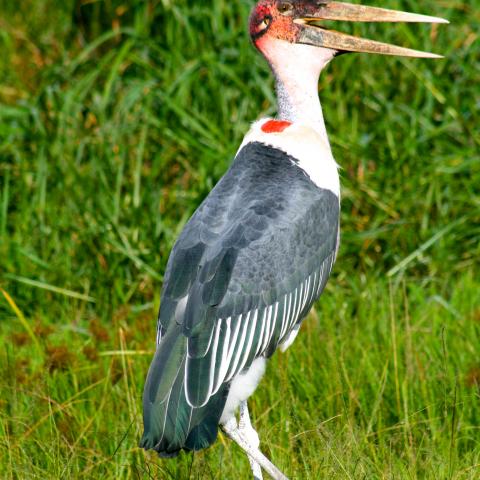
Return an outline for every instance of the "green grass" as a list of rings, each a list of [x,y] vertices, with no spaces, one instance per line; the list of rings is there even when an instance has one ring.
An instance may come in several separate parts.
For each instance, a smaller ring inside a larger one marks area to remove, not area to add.
[[[252,120],[275,112],[272,80],[266,65],[249,44],[245,26],[251,2],[216,0],[202,2],[119,0],[89,1],[5,0],[0,7],[0,284],[0,407],[0,478],[172,478],[248,478],[248,463],[237,447],[223,437],[208,451],[163,461],[136,448],[141,432],[141,394],[155,339],[155,327],[162,276],[170,248],[186,220],[224,172]],[[480,479],[480,99],[477,79],[480,70],[479,1],[419,2],[394,0],[385,6],[448,17],[451,26],[340,26],[344,30],[447,55],[442,61],[406,60],[356,55],[340,57],[324,72],[320,84],[322,102],[335,157],[342,166],[342,244],[333,277],[294,345],[284,354],[275,355],[250,405],[265,451],[292,479]]]

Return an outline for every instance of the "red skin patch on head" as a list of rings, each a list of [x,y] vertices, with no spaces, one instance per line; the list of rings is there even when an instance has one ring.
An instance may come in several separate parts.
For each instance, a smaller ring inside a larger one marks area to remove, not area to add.
[[[270,120],[268,121],[262,125],[261,130],[265,133],[278,133],[282,132],[288,127],[292,124],[288,121],[274,120]]]
[[[256,47],[261,49],[260,40],[263,36],[284,40],[293,43],[297,40],[298,35],[301,29],[300,25],[294,24],[292,16],[284,16],[279,13],[276,0],[261,0],[254,8],[250,17],[250,34]],[[302,5],[297,5],[297,9],[306,8]],[[265,27],[264,21],[268,22],[268,27]],[[264,36],[262,32],[266,34]]]

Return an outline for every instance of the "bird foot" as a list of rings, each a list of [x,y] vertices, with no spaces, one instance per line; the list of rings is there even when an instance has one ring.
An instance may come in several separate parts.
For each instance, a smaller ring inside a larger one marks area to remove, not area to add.
[[[265,470],[272,479],[277,480],[289,480],[258,448],[259,441],[258,439],[258,435],[252,427],[248,414],[248,409],[244,410],[242,416],[242,407],[241,405],[240,417],[241,423],[243,419],[243,434],[234,416],[224,424],[222,426],[223,431],[248,455],[252,469],[253,475],[255,480],[262,480],[262,476],[261,467]],[[244,436],[246,425],[250,424],[250,428],[255,434],[255,438],[251,431],[246,435],[252,439],[257,446],[252,445]],[[248,416],[248,420],[241,417],[246,414]]]
[[[247,401],[243,401],[240,405],[240,415],[238,427],[239,432],[250,445],[255,449],[259,450],[260,441],[259,436],[255,429],[252,426],[248,408]],[[256,462],[252,456],[248,455],[248,456],[252,471],[254,480],[263,480],[263,478],[260,464]]]

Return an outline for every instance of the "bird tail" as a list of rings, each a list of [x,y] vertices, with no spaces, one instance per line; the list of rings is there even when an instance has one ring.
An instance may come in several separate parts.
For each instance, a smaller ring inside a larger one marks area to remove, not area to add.
[[[171,326],[158,346],[148,374],[144,390],[143,403],[144,434],[139,445],[145,449],[155,449],[162,457],[174,457],[183,449],[188,450],[199,450],[210,446],[217,438],[219,420],[223,410],[228,392],[228,385],[223,386],[203,407],[193,407],[188,403],[185,393],[185,367],[187,351],[186,338],[182,333],[179,325],[175,324]]]

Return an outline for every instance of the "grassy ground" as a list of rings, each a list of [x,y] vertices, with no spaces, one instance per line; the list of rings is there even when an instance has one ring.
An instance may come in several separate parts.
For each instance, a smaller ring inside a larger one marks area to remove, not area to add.
[[[222,437],[210,450],[165,462],[136,448],[141,432],[141,392],[154,345],[156,315],[163,272],[170,248],[185,221],[225,170],[251,120],[274,112],[272,82],[267,67],[249,45],[245,27],[250,2],[218,0],[200,2],[144,0],[65,1],[4,0],[0,7],[0,345],[0,478],[99,478],[248,478],[248,463],[236,447]],[[335,271],[325,293],[290,351],[271,360],[266,377],[252,399],[252,411],[265,451],[291,478],[388,479],[480,479],[480,101],[478,82],[480,68],[479,1],[419,2],[392,0],[387,6],[445,16],[453,22],[449,27],[409,26],[354,26],[355,33],[446,54],[446,61],[399,60],[368,56],[340,56],[321,77],[321,97],[336,159],[343,166],[343,240]]]

